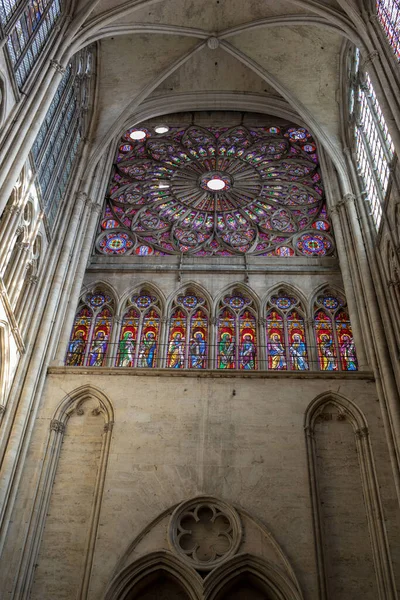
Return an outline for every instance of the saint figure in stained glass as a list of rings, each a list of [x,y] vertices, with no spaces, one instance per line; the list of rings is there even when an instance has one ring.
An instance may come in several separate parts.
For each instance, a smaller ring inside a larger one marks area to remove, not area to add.
[[[221,333],[219,345],[219,353],[218,368],[223,369],[230,369],[235,368],[234,355],[235,345],[232,336],[229,332],[226,331]]]
[[[292,342],[289,349],[291,358],[291,365],[293,370],[308,370],[307,354],[306,345],[303,340],[300,334],[296,333],[293,336]]]
[[[134,344],[133,333],[130,331],[126,331],[123,335],[122,339],[119,345],[119,355],[118,366],[124,367],[127,366],[133,366],[134,358],[135,345]]]
[[[169,344],[168,353],[168,366],[172,368],[184,368],[184,339],[179,331],[172,334],[172,338]]]
[[[74,324],[71,335],[71,339],[68,346],[68,350],[65,363],[68,366],[81,366],[84,364],[86,347],[89,335],[92,316],[92,312],[88,307],[84,307],[79,310],[75,318]]]
[[[190,366],[193,368],[205,368],[206,348],[206,342],[204,338],[204,333],[200,331],[196,331],[193,338],[191,340],[189,348],[190,360]]]

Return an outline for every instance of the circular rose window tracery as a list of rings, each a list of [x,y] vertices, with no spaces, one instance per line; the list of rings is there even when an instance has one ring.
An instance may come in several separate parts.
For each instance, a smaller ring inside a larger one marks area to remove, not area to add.
[[[139,130],[134,128],[127,131],[118,145],[106,207],[100,222],[101,231],[96,246],[100,253],[113,254],[160,255],[185,253],[196,256],[228,255],[249,253],[257,255],[286,257],[296,255],[320,257],[332,254],[334,247],[324,201],[315,143],[307,130],[300,127],[201,127],[193,125],[188,127],[170,127],[163,136],[147,125],[139,131],[147,132],[143,139],[133,139],[131,135]]]

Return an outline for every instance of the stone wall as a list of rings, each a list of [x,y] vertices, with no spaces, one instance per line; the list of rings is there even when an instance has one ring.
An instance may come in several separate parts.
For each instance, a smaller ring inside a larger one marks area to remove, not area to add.
[[[51,494],[51,476],[46,483],[50,488],[41,548],[38,555],[32,598],[76,598],[85,577],[90,579],[88,599],[101,599],[132,541],[165,510],[196,495],[205,494],[219,498],[245,511],[270,531],[291,566],[306,600],[319,599],[316,548],[322,543],[327,572],[337,581],[332,591],[344,598],[357,598],[357,590],[363,590],[363,597],[376,598],[378,568],[370,541],[372,527],[367,518],[368,495],[362,475],[363,463],[349,416],[320,418],[315,425],[317,466],[316,474],[322,525],[322,541],[315,532],[316,507],[313,503],[309,474],[311,467],[304,426],[307,408],[313,400],[324,394],[353,404],[365,415],[377,481],[383,488],[380,498],[393,558],[400,532],[395,522],[395,491],[391,482],[391,470],[374,382],[369,374],[256,373],[227,377],[214,372],[175,374],[165,370],[148,372],[128,370],[52,368],[48,378],[15,513],[19,520],[29,513],[28,505],[44,472],[54,470],[54,483]],[[54,421],[63,406],[76,397],[81,399],[64,412],[64,425],[55,433]],[[105,426],[104,405],[108,401],[113,408],[115,424]],[[10,539],[15,550],[21,543],[18,523],[14,522]],[[51,444],[54,435],[64,436],[55,453]],[[109,450],[98,439],[110,434]],[[98,523],[93,516],[95,502],[100,503]],[[160,549],[169,547],[162,535],[157,542]],[[104,468],[104,481],[99,481],[100,462]],[[254,541],[251,551],[257,555],[258,544]],[[136,556],[149,550],[145,543]],[[39,484],[39,497],[46,486]],[[49,466],[49,451],[55,457]],[[13,567],[12,550],[8,558]]]

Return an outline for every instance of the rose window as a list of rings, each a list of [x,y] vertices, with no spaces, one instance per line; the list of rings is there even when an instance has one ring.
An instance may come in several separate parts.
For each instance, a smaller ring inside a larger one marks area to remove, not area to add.
[[[242,529],[239,517],[234,509],[215,499],[207,498],[199,498],[187,502],[179,506],[171,517],[169,532],[171,546],[180,556],[199,570],[210,570],[237,551],[241,541]]]
[[[333,253],[334,245],[327,215],[315,144],[307,129],[296,127],[251,127],[237,126],[233,128],[189,126],[185,128],[171,127],[161,134],[149,127],[128,130],[119,144],[105,208],[96,245],[97,251],[107,255],[125,254],[149,255],[186,254],[196,256],[226,256],[245,253],[263,256],[325,256]]]

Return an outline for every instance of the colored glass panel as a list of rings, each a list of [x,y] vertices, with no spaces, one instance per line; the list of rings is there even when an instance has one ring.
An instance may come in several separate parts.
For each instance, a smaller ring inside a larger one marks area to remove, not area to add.
[[[236,337],[235,316],[228,308],[224,308],[221,313],[218,320],[218,342],[217,365],[219,369],[232,369],[236,368]]]
[[[134,309],[130,309],[124,316],[122,322],[118,352],[116,360],[116,366],[123,367],[130,367],[134,366],[135,352],[135,348],[138,334],[139,322],[139,313]]]
[[[185,368],[185,356],[186,334],[186,322],[187,318],[185,313],[180,309],[176,309],[172,314],[170,321],[169,340],[168,346],[167,365],[170,368]]]
[[[337,355],[333,333],[333,328],[331,319],[324,311],[320,310],[315,314],[315,331],[319,365],[321,370],[326,371],[338,371]]]
[[[208,319],[203,310],[198,310],[190,317],[190,331],[189,354],[189,367],[191,368],[202,369],[207,368],[207,361],[208,347],[207,343],[208,337]]]
[[[304,327],[304,321],[297,311],[292,311],[287,316],[289,349],[290,361],[290,368],[293,370],[309,370],[309,365],[307,351],[305,328]]]
[[[160,318],[156,310],[152,308],[144,316],[143,321],[140,346],[139,348],[137,366],[140,368],[153,368],[156,366],[157,354],[159,340]]]
[[[271,310],[267,316],[267,345],[268,369],[275,370],[286,370],[287,366],[285,345],[284,324],[283,318],[276,310]]]
[[[336,329],[342,370],[347,371],[354,371],[358,370],[358,366],[357,361],[355,345],[352,333],[351,325],[349,317],[345,311],[342,310],[337,313],[335,320]]]
[[[112,323],[112,316],[111,311],[107,308],[103,308],[96,317],[94,327],[90,349],[87,364],[90,366],[104,366],[108,343],[110,338]]]
[[[398,60],[400,60],[400,0],[377,0],[376,5],[378,18],[390,44]]]
[[[239,368],[245,370],[253,370],[257,368],[256,355],[257,342],[256,327],[256,320],[254,315],[249,310],[245,310],[239,317]]]
[[[172,254],[188,253],[197,256],[229,256],[236,253],[248,253],[262,255],[293,256],[299,234],[308,233],[297,245],[297,252],[310,256],[322,256],[333,252],[333,240],[316,231],[311,225],[318,220],[325,207],[315,143],[307,130],[300,127],[252,127],[236,126],[231,128],[191,126],[187,127],[171,126],[163,138],[155,138],[151,128],[140,128],[147,133],[144,140],[131,138],[132,129],[128,130],[119,142],[111,178],[106,208],[101,221],[103,227],[96,244],[97,251],[104,254],[129,252],[145,255],[153,253]],[[107,228],[115,225],[114,220],[118,222],[117,231],[107,235]],[[129,219],[123,206],[129,205]],[[127,236],[125,244],[121,237],[123,233]],[[276,234],[266,235],[266,229]]]
[[[76,315],[72,331],[65,362],[66,366],[80,366],[84,365],[85,353],[89,335],[92,317],[92,311],[87,307],[83,307]]]

